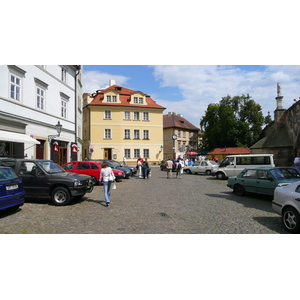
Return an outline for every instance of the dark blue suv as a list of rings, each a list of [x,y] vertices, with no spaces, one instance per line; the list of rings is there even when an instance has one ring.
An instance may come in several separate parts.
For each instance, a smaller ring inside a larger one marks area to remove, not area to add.
[[[11,212],[17,210],[21,206],[22,206],[25,200],[25,192],[23,188],[22,180],[14,171],[14,170],[9,167],[0,167],[0,209],[5,209]]]

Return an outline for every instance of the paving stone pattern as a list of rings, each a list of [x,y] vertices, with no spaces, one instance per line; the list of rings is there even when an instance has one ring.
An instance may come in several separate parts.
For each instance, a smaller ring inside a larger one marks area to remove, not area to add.
[[[111,206],[105,207],[102,186],[96,186],[93,192],[85,196],[82,200],[74,202],[70,205],[59,207],[52,205],[48,199],[27,198],[25,204],[16,212],[10,214],[0,210],[0,234],[7,234],[134,234],[267,234],[286,233],[281,222],[281,218],[273,212],[271,204],[272,198],[255,195],[248,195],[241,197],[234,195],[231,189],[226,186],[228,180],[218,180],[211,176],[183,174],[182,179],[177,178],[173,172],[173,179],[166,179],[166,171],[162,171],[157,167],[152,167],[152,176],[148,179],[141,179],[137,177],[132,177],[117,183],[117,189],[112,191]]]

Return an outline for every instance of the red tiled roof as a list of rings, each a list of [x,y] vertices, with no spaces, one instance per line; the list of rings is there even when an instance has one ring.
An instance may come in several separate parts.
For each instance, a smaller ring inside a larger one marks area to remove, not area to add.
[[[163,115],[163,128],[168,128],[173,127],[187,129],[195,130],[199,130],[199,128],[195,126],[180,115],[175,114],[171,113],[173,114]]]
[[[229,155],[246,154],[250,154],[251,151],[250,148],[246,147],[228,147],[224,148],[217,148],[207,153],[210,155]]]
[[[154,108],[165,109],[165,107],[158,105],[150,96],[143,93],[139,91],[136,91],[119,86],[115,85],[114,85],[102,90],[98,90],[96,93],[91,95],[92,98],[94,98],[89,105],[93,105],[114,106],[127,106],[147,108]],[[147,105],[135,104],[129,104],[131,99],[131,94],[138,92],[139,92],[143,94],[146,98]],[[106,93],[107,92],[111,90],[119,94],[119,98],[121,103],[109,102],[103,102],[104,98],[104,93]]]

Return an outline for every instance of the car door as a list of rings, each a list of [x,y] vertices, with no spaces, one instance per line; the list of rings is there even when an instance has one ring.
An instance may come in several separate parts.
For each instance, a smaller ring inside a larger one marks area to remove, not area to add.
[[[257,176],[256,193],[262,194],[273,195],[274,193],[274,191],[278,183],[267,170],[258,170],[257,172]]]
[[[78,173],[86,175],[90,175],[90,164],[87,162],[78,162],[76,165],[75,169],[76,173]]]
[[[200,173],[205,173],[207,169],[211,169],[210,168],[207,162],[208,161],[202,161],[200,165],[199,164],[199,168],[198,168]]]
[[[23,182],[23,186],[27,196],[27,194],[34,195],[48,195],[49,187],[48,180],[46,175],[44,171],[33,161],[21,161],[19,167],[19,174],[21,177]],[[35,173],[33,172],[35,169]]]
[[[256,170],[250,169],[249,169],[239,178],[238,179],[238,183],[242,185],[244,187],[245,191],[254,193],[256,192],[257,180]]]

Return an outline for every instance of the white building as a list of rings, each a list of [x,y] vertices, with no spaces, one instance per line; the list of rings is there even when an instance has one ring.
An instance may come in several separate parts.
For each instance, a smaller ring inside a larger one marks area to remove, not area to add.
[[[0,65],[0,156],[38,158],[51,159],[59,164],[81,157],[80,153],[77,153],[76,149],[81,150],[82,110],[82,91],[81,76],[82,70],[81,66],[73,65],[66,65],[62,66],[54,65],[37,65],[33,66],[11,65]],[[58,122],[63,126],[59,135],[55,127]]]

